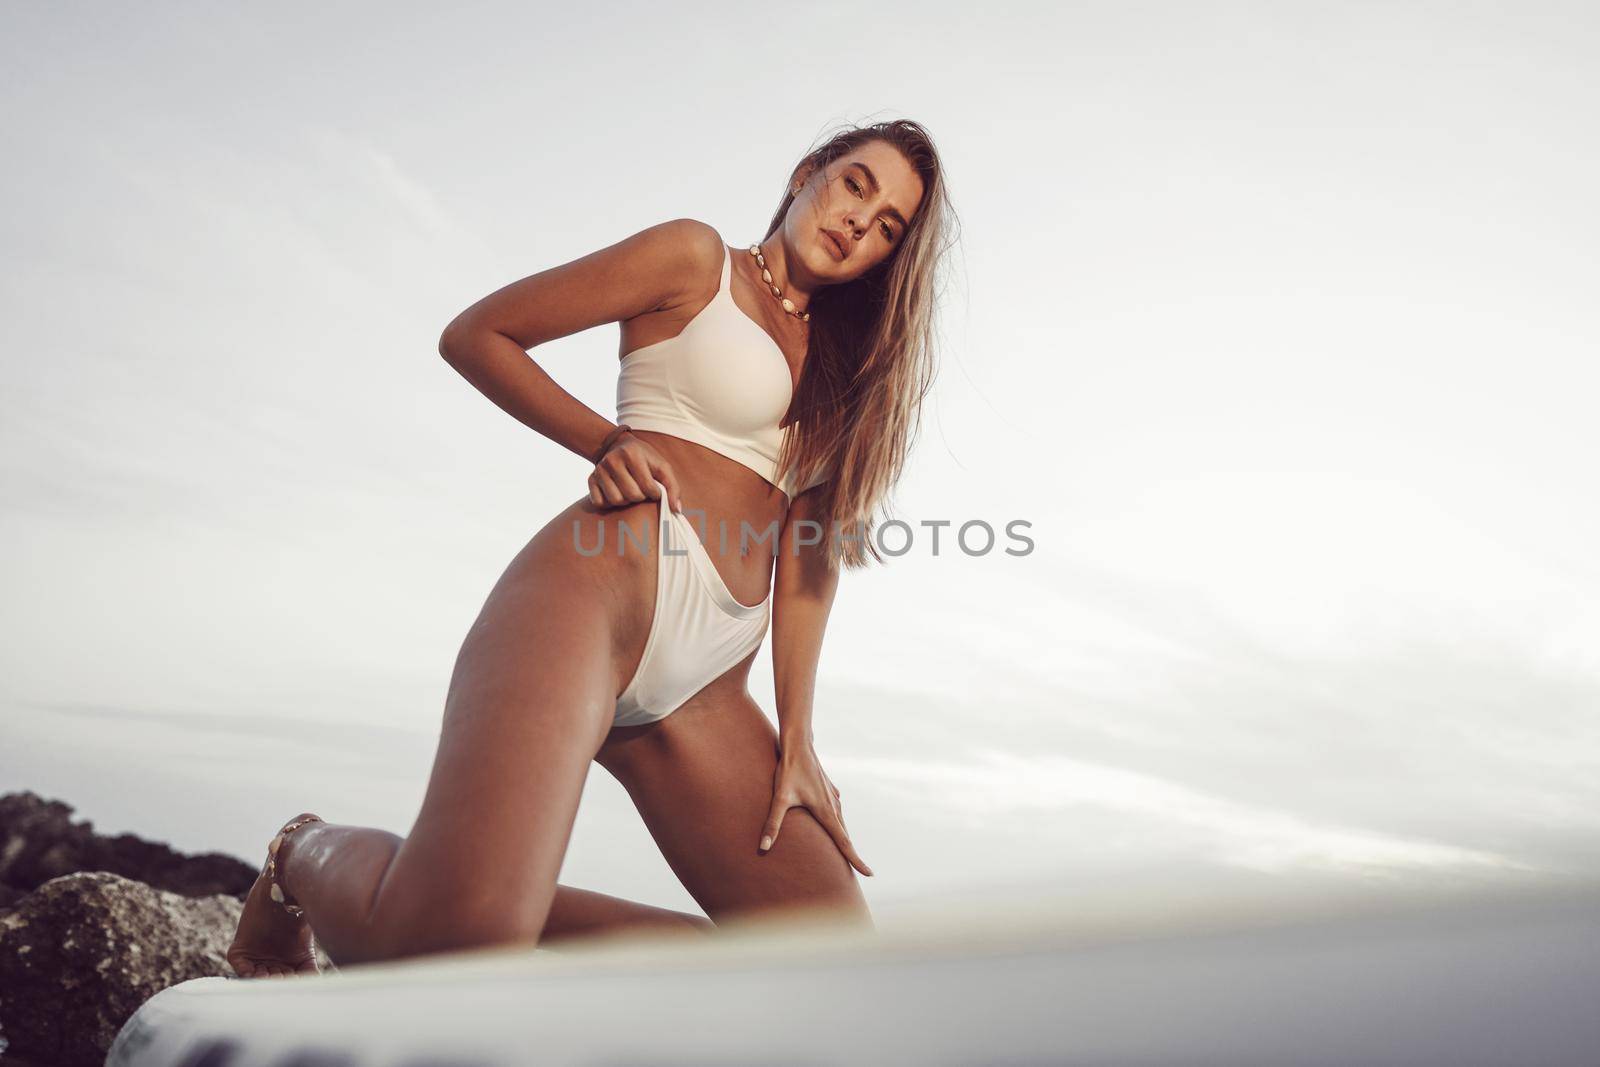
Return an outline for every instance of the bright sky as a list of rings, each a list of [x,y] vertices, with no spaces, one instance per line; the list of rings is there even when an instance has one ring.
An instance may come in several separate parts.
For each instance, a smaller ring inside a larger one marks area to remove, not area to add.
[[[944,316],[943,374],[896,511],[907,522],[1028,519],[1038,549],[1025,558],[914,550],[885,568],[845,577],[823,658],[815,732],[881,906],[985,884],[1039,887],[1354,884],[1445,886],[1600,875],[1600,501],[1595,494],[1600,154],[1600,18],[1586,5],[916,5],[542,7],[498,2],[405,11],[386,5],[8,7],[0,40],[0,256],[6,388],[0,395],[0,785],[63,797],[102,826],[255,857],[280,821],[300,809],[405,832],[422,795],[452,660],[489,587],[532,532],[585,490],[586,465],[498,411],[436,356],[443,324],[488,291],[676,216],[704,219],[737,245],[759,236],[795,160],[833,123],[905,116],[928,125],[942,149],[963,232]],[[689,905],[618,785],[595,767],[562,880],[671,906]],[[618,332],[607,326],[535,351],[563,387],[613,416]],[[770,662],[762,653],[755,692],[771,713]]]

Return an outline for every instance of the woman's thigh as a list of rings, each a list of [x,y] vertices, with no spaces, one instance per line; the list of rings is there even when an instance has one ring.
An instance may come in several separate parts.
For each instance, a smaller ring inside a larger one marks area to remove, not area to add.
[[[744,688],[748,659],[664,719],[646,726],[612,729],[596,758],[627,790],[671,868],[712,921],[773,909],[811,908],[865,921],[868,911],[854,871],[822,825],[803,807],[787,812],[776,845],[764,855],[756,851],[771,801],[778,754],[777,730]]]
[[[440,739],[421,812],[394,859],[374,904],[374,920],[397,929],[437,929],[440,940],[462,940],[480,923],[484,940],[537,934],[544,925],[591,760],[610,726],[618,683],[617,626],[618,575],[588,567],[553,532],[554,522],[528,544],[504,571],[463,641],[450,681]]]

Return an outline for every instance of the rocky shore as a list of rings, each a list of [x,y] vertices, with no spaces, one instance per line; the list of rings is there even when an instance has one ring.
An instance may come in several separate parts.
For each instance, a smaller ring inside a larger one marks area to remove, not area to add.
[[[211,853],[189,856],[130,834],[107,836],[96,833],[90,821],[73,821],[71,806],[26,792],[0,795],[0,1067],[76,1067],[101,1064],[120,1026],[150,996],[180,982],[203,976],[234,976],[224,957],[257,868],[232,856]]]

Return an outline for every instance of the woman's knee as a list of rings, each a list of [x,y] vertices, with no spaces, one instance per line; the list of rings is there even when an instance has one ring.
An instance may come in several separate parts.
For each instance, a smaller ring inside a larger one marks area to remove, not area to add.
[[[463,893],[458,896],[442,898],[419,907],[396,907],[373,913],[374,945],[380,948],[381,958],[394,959],[515,944],[536,945],[544,927],[549,901],[542,909],[527,894],[511,896]]]
[[[516,857],[501,855],[471,834],[471,827],[458,827],[435,820],[419,820],[375,890],[367,915],[367,938],[379,958],[396,958],[522,942],[537,943],[555,895],[559,848],[523,848]],[[529,853],[551,852],[547,862],[526,862]]]

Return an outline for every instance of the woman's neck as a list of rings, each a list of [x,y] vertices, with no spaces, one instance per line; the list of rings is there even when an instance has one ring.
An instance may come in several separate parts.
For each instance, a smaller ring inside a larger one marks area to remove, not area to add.
[[[780,289],[783,297],[791,301],[798,312],[806,312],[816,288],[814,280],[806,278],[797,277],[791,272],[787,257],[787,251],[780,236],[775,235],[759,245],[768,270],[772,276],[772,283]],[[760,276],[760,269],[756,268],[756,281],[766,284]],[[771,286],[766,286],[768,294],[771,295]]]

